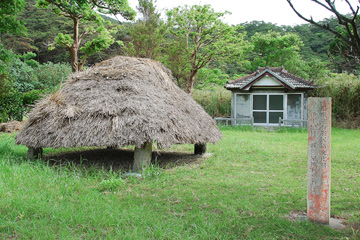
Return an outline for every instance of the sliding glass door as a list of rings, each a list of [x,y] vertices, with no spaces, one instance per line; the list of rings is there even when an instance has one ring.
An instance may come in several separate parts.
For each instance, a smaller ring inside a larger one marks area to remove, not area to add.
[[[253,111],[254,123],[266,124],[273,123],[278,123],[279,117],[283,118],[284,116],[284,95],[282,94],[253,94]]]

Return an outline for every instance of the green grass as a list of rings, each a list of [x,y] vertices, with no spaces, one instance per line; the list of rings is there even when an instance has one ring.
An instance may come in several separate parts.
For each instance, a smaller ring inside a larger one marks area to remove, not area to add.
[[[308,222],[294,222],[287,220],[286,216],[292,211],[306,211],[307,135],[306,130],[293,130],[267,131],[263,129],[236,128],[222,127],[223,139],[215,145],[209,143],[208,148],[213,155],[203,160],[201,164],[179,166],[165,171],[155,167],[149,169],[143,181],[136,178],[120,179],[118,172],[106,171],[98,167],[87,167],[75,166],[71,164],[52,166],[41,160],[33,161],[25,160],[26,147],[14,145],[14,135],[0,134],[0,239],[212,239],[358,239],[360,223],[360,130],[332,129],[332,179],[331,214],[343,218],[348,227],[342,231],[337,231],[328,227]],[[192,151],[192,145],[175,146],[170,150],[183,151]],[[55,151],[46,149],[47,154]]]

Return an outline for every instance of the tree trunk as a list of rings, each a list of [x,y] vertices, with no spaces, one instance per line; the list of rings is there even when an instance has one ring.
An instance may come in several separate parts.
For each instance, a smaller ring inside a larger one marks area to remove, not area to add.
[[[80,42],[79,41],[79,33],[78,31],[79,19],[75,17],[76,18],[73,18],[74,25],[73,42],[72,46],[68,48],[70,49],[69,50],[71,61],[72,72],[76,72],[79,71],[78,64],[78,50]]]
[[[69,50],[71,62],[72,71],[73,73],[78,72],[78,60],[77,53],[78,49],[74,46],[75,42],[73,45],[73,46],[70,47]]]
[[[188,79],[186,92],[190,94],[192,93],[193,87],[196,77],[198,70],[192,70],[189,78]]]

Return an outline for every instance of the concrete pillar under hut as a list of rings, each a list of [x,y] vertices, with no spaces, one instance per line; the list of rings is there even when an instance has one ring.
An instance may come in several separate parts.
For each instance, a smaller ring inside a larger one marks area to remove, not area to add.
[[[206,152],[206,147],[207,149],[206,143],[202,144],[195,144],[194,147],[194,154],[197,155],[204,155]]]
[[[43,149],[41,148],[37,148],[29,147],[27,153],[27,158],[30,159],[38,158],[38,159],[42,158],[43,153]]]
[[[152,154],[152,144],[151,142],[147,142],[140,148],[135,147],[134,156],[133,172],[141,172],[146,166],[150,165]]]

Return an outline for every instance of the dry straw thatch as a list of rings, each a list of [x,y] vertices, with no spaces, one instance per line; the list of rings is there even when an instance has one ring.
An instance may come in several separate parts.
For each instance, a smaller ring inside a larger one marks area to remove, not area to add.
[[[12,121],[5,123],[1,123],[0,126],[0,132],[4,132],[11,133],[20,131],[24,126],[26,121],[18,122],[20,121]]]
[[[172,81],[171,72],[160,63],[152,60],[117,56],[117,57],[104,61],[85,71],[72,75],[60,90],[37,103],[29,115],[29,119],[25,127],[16,137],[16,144],[21,144],[32,148],[57,147],[96,146],[102,147],[107,146],[123,146],[134,145],[140,148],[144,143],[155,141],[159,147],[166,147],[176,144],[189,143],[193,144],[219,141],[222,135],[212,118],[191,97],[176,86]]]

